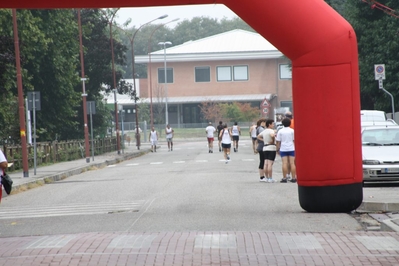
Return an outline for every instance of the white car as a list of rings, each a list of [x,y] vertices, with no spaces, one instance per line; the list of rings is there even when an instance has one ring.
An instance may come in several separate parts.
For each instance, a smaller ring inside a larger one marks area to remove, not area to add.
[[[373,181],[399,181],[399,126],[371,126],[362,128],[362,150],[363,172],[363,178],[364,182]]]

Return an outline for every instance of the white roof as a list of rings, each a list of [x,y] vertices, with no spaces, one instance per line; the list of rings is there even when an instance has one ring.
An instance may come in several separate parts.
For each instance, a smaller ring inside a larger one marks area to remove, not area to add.
[[[253,59],[276,58],[281,57],[283,54],[263,37],[260,34],[239,29],[226,32],[201,39],[193,41],[189,41],[183,44],[166,48],[166,53],[169,61],[175,62],[179,61],[228,60]],[[164,62],[164,48],[151,53],[151,62]],[[148,55],[135,56],[135,63],[148,63],[149,59]]]
[[[195,103],[199,103],[208,101],[223,102],[238,102],[243,101],[241,102],[256,101],[261,101],[266,98],[270,101],[272,94],[246,94],[244,95],[228,95],[206,96],[192,96],[172,97],[168,97],[168,103],[171,104]],[[134,102],[129,95],[117,94],[117,103],[122,105],[124,104],[129,105],[134,104]],[[114,93],[106,94],[105,93],[104,98],[107,104],[115,104],[114,97]],[[159,99],[153,96],[152,103],[158,103],[158,101],[165,102],[165,99]],[[150,98],[140,98],[139,102],[150,103]]]

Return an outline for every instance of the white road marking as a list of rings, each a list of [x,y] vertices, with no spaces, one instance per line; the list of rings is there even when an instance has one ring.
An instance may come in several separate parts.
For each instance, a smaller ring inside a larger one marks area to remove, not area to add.
[[[163,162],[151,162],[150,164],[156,165],[163,164]]]
[[[184,161],[174,161],[173,163],[179,164],[184,163],[186,162]]]
[[[254,159],[242,159],[242,161],[254,161]]]
[[[128,166],[135,166],[140,165],[138,163],[135,163],[131,164],[125,164]]]
[[[109,165],[106,167],[115,167],[117,165]]]
[[[50,217],[65,216],[80,215],[87,215],[102,214],[124,212],[137,212],[144,203],[146,201],[142,200],[143,201],[122,202],[110,203],[76,204],[60,205],[48,206],[10,207],[6,207],[2,206],[0,213],[0,220],[5,219],[16,219],[29,218]]]

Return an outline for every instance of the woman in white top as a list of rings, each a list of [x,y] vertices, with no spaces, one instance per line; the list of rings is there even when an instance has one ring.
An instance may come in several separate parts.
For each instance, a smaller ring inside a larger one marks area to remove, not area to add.
[[[224,124],[224,128],[223,129],[220,133],[219,137],[221,138],[221,142],[224,153],[224,157],[226,161],[227,164],[230,159],[231,140],[232,136],[231,131],[228,129],[227,124]]]
[[[151,143],[151,152],[156,152],[156,147],[158,140],[158,134],[154,127],[152,127],[152,128],[149,135],[149,140]]]

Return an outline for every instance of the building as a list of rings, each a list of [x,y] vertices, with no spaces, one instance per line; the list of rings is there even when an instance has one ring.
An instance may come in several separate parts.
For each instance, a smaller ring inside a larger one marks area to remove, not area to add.
[[[164,108],[168,104],[168,119],[170,124],[176,125],[202,122],[199,106],[204,101],[251,103],[254,107],[258,105],[264,117],[274,118],[274,110],[280,107],[287,107],[292,110],[292,83],[290,65],[290,61],[278,50],[259,34],[242,30],[234,30],[194,41],[190,41],[176,46],[171,45],[145,55],[135,57],[135,63],[147,64],[148,70],[148,79],[139,79],[140,95],[141,100],[150,103],[152,98],[153,113],[156,106]],[[154,42],[167,41],[173,42],[173,40],[153,40]],[[166,70],[166,84],[164,68],[166,60]],[[113,103],[112,97],[108,99],[108,103]]]

